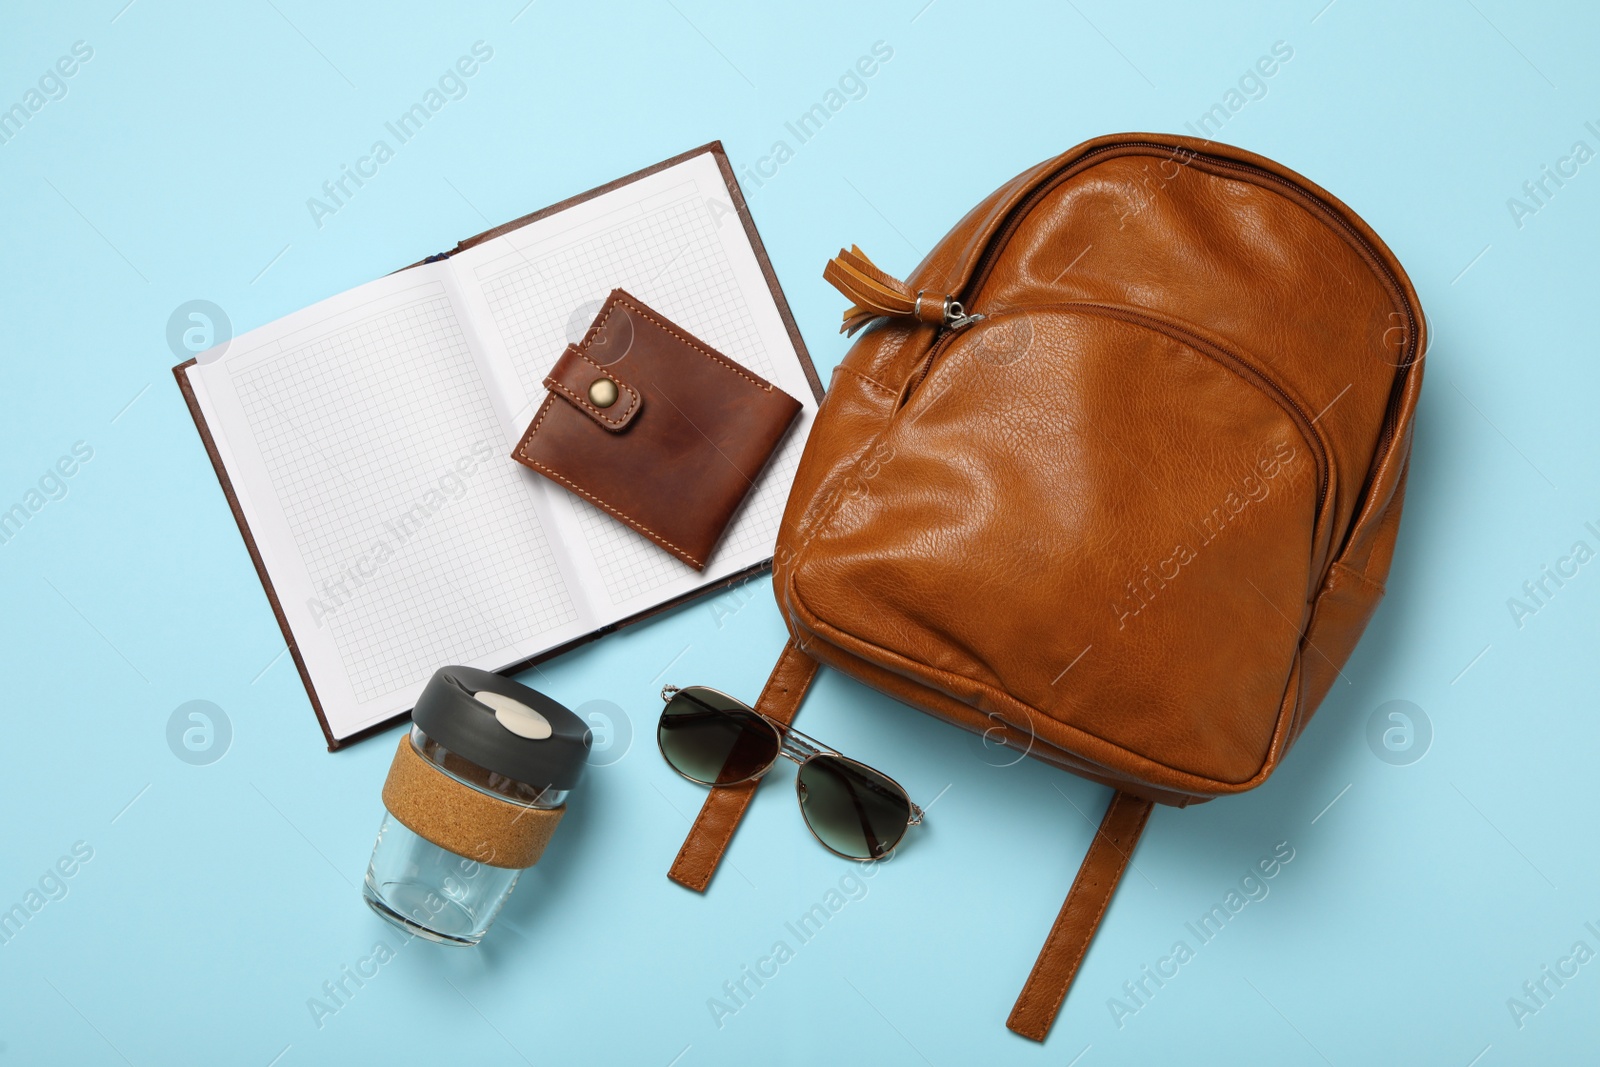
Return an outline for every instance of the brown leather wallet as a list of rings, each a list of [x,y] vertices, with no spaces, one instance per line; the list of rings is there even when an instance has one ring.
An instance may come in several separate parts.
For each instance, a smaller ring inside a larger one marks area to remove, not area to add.
[[[611,292],[584,338],[561,355],[543,383],[550,391],[512,457],[611,514],[694,568],[703,569],[721,535],[802,406],[798,401],[682,329],[619,288]]]

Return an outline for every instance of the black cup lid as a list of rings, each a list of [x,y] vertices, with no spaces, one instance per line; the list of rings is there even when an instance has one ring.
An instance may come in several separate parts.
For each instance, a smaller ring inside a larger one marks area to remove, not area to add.
[[[588,725],[573,712],[542,693],[497,674],[464,666],[448,666],[438,669],[423,690],[412,713],[413,723],[446,749],[489,770],[527,784],[564,790],[574,789],[581,776],[592,740]]]

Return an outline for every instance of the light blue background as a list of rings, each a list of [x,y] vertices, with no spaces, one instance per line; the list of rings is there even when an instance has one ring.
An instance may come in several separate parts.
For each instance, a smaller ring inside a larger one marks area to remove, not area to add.
[[[1600,962],[1591,962],[1519,1030],[1506,1002],[1600,923],[1594,686],[1600,563],[1590,563],[1519,629],[1505,603],[1600,521],[1594,313],[1600,162],[1588,164],[1519,228],[1505,202],[1600,124],[1593,8],[1490,0],[1173,4],[816,3],[785,9],[693,1],[339,7],[299,0],[8,5],[0,20],[0,106],[10,106],[78,39],[94,56],[0,153],[0,507],[10,507],[78,440],[95,455],[0,553],[0,659],[6,684],[0,908],[19,901],[80,840],[94,855],[0,952],[0,1064],[627,1063],[1039,1063],[1528,1064],[1593,1061],[1600,1032]],[[1391,592],[1340,682],[1281,773],[1256,793],[1184,811],[1159,809],[1053,1033],[1042,1048],[1005,1032],[1002,1022],[1080,860],[1107,791],[1031,762],[1004,768],[973,739],[828,674],[804,710],[804,729],[894,774],[934,810],[911,844],[719,1030],[706,1004],[852,869],[810,841],[785,779],[762,790],[707,897],[685,893],[663,877],[702,795],[660,763],[651,737],[661,679],[755,694],[783,638],[764,582],[604,640],[524,677],[570,705],[608,699],[632,717],[632,749],[590,775],[555,843],[479,952],[410,945],[318,1027],[306,1002],[392,934],[358,899],[395,733],[330,756],[171,374],[166,319],[184,300],[215,300],[243,331],[503,221],[716,137],[743,173],[878,40],[894,57],[770,180],[745,192],[823,379],[845,350],[822,262],[852,241],[901,274],[972,204],[1025,166],[1105,131],[1184,130],[1279,40],[1294,54],[1219,135],[1287,163],[1343,197],[1388,241],[1414,279],[1435,332]],[[495,54],[447,108],[319,230],[304,203],[480,38]],[[1280,841],[1296,851],[1270,887],[1119,1029],[1106,1002],[1155,960]],[[191,699],[213,700],[232,722],[231,748],[209,767],[180,763],[164,739],[169,714]],[[1369,715],[1394,698],[1415,702],[1433,723],[1432,750],[1408,767],[1382,763],[1365,740]]]

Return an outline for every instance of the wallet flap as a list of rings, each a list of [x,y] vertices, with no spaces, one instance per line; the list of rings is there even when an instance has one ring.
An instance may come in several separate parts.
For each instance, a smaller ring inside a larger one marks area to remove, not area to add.
[[[569,345],[543,382],[546,387],[608,431],[619,432],[627,427],[642,406],[642,399],[638,390],[618,377],[612,370],[593,361],[575,346]]]

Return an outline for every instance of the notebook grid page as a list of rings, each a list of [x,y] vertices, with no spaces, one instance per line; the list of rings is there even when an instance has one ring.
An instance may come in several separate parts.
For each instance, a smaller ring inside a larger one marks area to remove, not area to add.
[[[503,452],[498,421],[449,301],[439,292],[306,340],[279,355],[235,368],[230,376],[315,592],[308,607],[318,626],[328,628],[357,698],[363,702],[420,683],[439,665],[476,659],[578,618],[534,507],[532,491]]]

